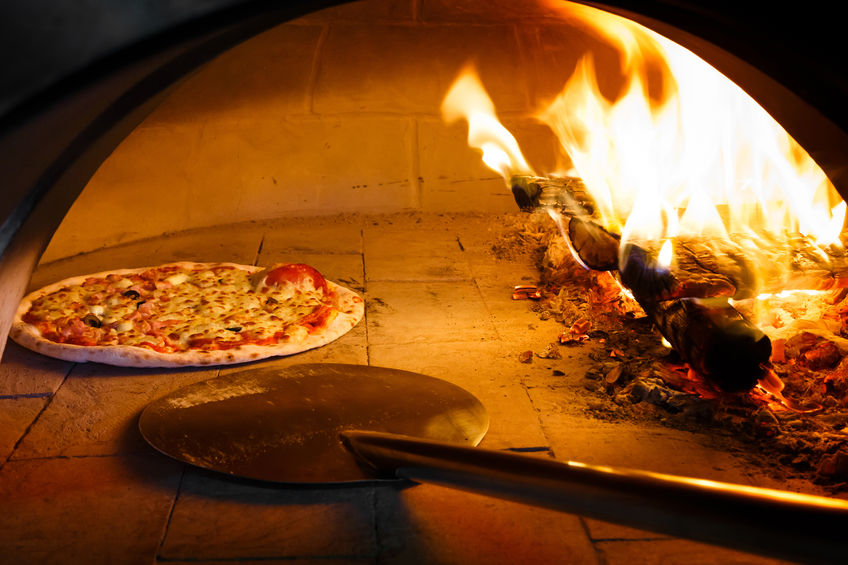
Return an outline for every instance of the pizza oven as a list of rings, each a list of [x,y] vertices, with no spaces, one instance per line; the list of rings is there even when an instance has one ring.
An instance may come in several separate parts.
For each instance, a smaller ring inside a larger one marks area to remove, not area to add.
[[[630,313],[602,328],[590,297],[618,291],[610,280],[561,266],[571,258],[556,223],[541,212],[538,173],[574,176],[575,161],[565,158],[554,128],[539,121],[539,109],[555,99],[588,53],[592,54],[599,95],[614,99],[627,89],[627,56],[616,43],[617,27],[601,30],[580,18],[595,10],[632,20],[693,51],[756,99],[810,155],[841,196],[848,194],[848,90],[834,14],[748,6],[703,6],[685,2],[616,2],[380,0],[273,3],[222,1],[136,6],[92,4],[85,13],[56,2],[4,6],[5,75],[0,104],[0,161],[6,183],[0,209],[0,338],[4,342],[23,293],[69,276],[176,261],[221,261],[264,265],[287,261],[308,263],[365,297],[366,317],[353,331],[327,346],[287,358],[223,368],[142,369],[48,359],[8,341],[0,365],[0,498],[13,510],[0,516],[1,562],[217,562],[303,559],[351,562],[624,562],[697,559],[770,562],[737,538],[721,541],[732,550],[639,529],[639,511],[620,520],[636,528],[439,487],[372,483],[306,488],[231,479],[170,460],[144,443],[136,427],[143,406],[186,385],[256,366],[288,367],[299,362],[376,365],[429,374],[466,388],[487,406],[492,423],[481,447],[616,468],[621,467],[846,498],[848,408],[839,403],[848,389],[842,334],[831,341],[838,352],[815,409],[784,399],[772,387],[750,402],[716,400],[712,385],[693,385],[681,360],[650,339],[650,323]],[[529,169],[511,169],[506,181],[469,146],[466,123],[446,123],[441,104],[460,73],[472,65],[503,124],[521,148]],[[791,522],[775,530],[775,549],[759,553],[803,560],[798,550],[784,550],[777,538],[800,539]],[[650,98],[666,87],[648,62],[645,93]],[[658,386],[659,376],[633,381],[648,363],[678,386]],[[584,297],[564,292],[566,275],[587,283]],[[710,530],[710,520],[693,508],[686,527]],[[826,427],[809,432],[804,420],[826,409]],[[783,338],[780,350],[829,351]],[[816,369],[803,359],[784,381]],[[535,292],[554,288],[552,299],[537,302]],[[583,494],[589,506],[598,491]]]

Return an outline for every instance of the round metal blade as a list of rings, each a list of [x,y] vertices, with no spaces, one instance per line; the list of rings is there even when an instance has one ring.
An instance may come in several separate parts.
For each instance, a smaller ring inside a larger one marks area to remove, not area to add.
[[[360,365],[336,364],[305,364],[282,368],[252,369],[189,385],[151,403],[141,414],[139,425],[142,435],[154,448],[180,461],[236,476],[267,481],[293,483],[334,483],[376,479],[342,444],[339,433],[351,429],[387,432],[474,445],[482,439],[488,429],[489,415],[478,399],[460,387],[439,379],[407,371]]]

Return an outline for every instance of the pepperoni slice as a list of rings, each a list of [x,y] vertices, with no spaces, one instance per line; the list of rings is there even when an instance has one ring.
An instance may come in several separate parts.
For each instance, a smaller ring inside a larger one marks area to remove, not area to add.
[[[289,282],[298,287],[310,285],[317,289],[322,289],[327,295],[328,287],[326,281],[323,277],[317,270],[310,266],[305,264],[284,264],[272,268],[267,274],[265,280],[265,284],[269,286],[277,286],[284,282]]]

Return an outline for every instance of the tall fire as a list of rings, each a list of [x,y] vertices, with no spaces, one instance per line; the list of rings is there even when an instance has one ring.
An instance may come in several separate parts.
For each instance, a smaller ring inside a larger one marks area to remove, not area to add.
[[[782,461],[832,484],[848,480],[848,305],[848,257],[844,247],[846,206],[821,169],[798,143],[744,91],[692,52],[631,21],[575,4],[560,8],[618,49],[624,87],[612,93],[602,87],[591,54],[582,58],[560,93],[536,114],[559,139],[563,165],[559,171],[532,171],[513,136],[498,122],[495,109],[473,67],[466,67],[445,96],[442,111],[446,122],[468,121],[468,144],[482,151],[483,162],[503,176],[521,208],[531,213],[520,237],[544,246],[540,313],[558,318],[566,325],[561,344],[594,343],[599,366],[586,375],[619,412],[642,413],[644,401],[674,415],[677,423],[704,421],[741,433]],[[526,287],[515,298],[529,296]]]

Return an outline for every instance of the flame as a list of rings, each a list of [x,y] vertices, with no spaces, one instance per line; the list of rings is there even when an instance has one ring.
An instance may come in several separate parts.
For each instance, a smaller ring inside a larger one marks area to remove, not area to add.
[[[657,262],[659,266],[667,268],[671,266],[673,255],[673,244],[671,239],[667,239],[662,246],[658,254]]]
[[[481,83],[473,68],[469,66],[465,68],[448,92],[442,104],[442,113],[446,122],[451,123],[464,118],[469,123],[468,140],[469,145],[482,151],[485,164],[508,179],[515,174],[532,174],[531,169],[525,160],[516,140],[497,119],[494,105]]]
[[[604,227],[621,233],[623,242],[633,238],[657,241],[667,238],[696,235],[714,239],[731,238],[733,233],[778,234],[794,232],[815,237],[819,244],[838,244],[845,217],[845,206],[820,168],[765,110],[735,84],[692,52],[636,23],[608,13],[579,5],[557,4],[619,48],[627,81],[622,95],[612,102],[601,93],[591,53],[581,59],[562,91],[538,116],[555,131],[563,148],[598,205]],[[651,96],[649,68],[662,72],[662,96]]]
[[[536,115],[551,128],[595,202],[599,222],[610,231],[621,234],[623,244],[633,240],[660,242],[680,237],[696,236],[717,244],[738,234],[754,274],[775,272],[774,257],[762,252],[776,241],[798,233],[811,237],[820,245],[840,245],[847,207],[817,164],[767,112],[733,82],[687,49],[630,20],[586,6],[556,1],[557,8],[619,49],[625,85],[613,101],[602,93],[591,52],[582,58],[560,93]],[[449,123],[464,118],[469,122],[469,145],[482,150],[485,163],[506,178],[518,174],[532,174],[513,136],[498,122],[493,105],[472,68],[466,67],[446,96],[441,111]]]

